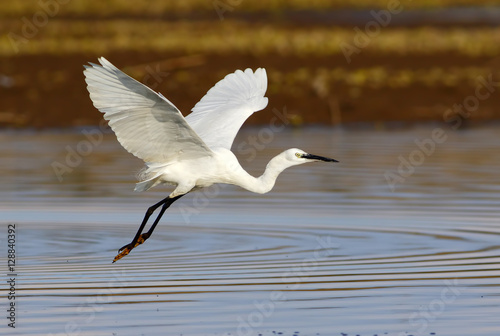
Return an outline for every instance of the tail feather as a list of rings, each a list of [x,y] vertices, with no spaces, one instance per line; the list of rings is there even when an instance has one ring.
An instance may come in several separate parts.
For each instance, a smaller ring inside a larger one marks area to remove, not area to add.
[[[139,192],[146,191],[160,183],[160,181],[159,179],[161,175],[159,175],[150,179],[136,183],[136,185],[134,189],[134,191]]]

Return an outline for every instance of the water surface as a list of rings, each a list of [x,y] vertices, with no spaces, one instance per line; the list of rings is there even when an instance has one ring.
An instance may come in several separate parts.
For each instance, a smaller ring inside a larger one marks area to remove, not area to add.
[[[340,160],[338,164],[315,163],[289,168],[280,177],[272,193],[258,196],[232,186],[218,186],[183,198],[169,209],[151,239],[116,264],[110,264],[118,248],[131,240],[148,206],[168,195],[169,187],[158,187],[146,193],[133,193],[136,172],[142,167],[140,161],[122,150],[112,134],[105,134],[101,142],[88,146],[82,131],[55,133],[1,132],[0,153],[3,178],[0,195],[0,219],[6,232],[8,223],[16,223],[17,283],[17,329],[7,329],[4,317],[1,327],[10,334],[25,335],[414,335],[500,335],[500,178],[500,127],[485,127],[454,132],[445,130],[446,141],[428,146],[422,155],[414,140],[429,140],[435,125],[395,131],[351,130],[320,128],[267,132],[260,128],[243,129],[235,142],[242,165],[254,175],[261,174],[268,160],[285,148],[294,147]],[[397,168],[404,159],[416,163],[401,175]],[[391,188],[386,176],[400,176]],[[68,167],[59,177],[53,167]],[[7,242],[3,238],[1,249],[5,251]]]

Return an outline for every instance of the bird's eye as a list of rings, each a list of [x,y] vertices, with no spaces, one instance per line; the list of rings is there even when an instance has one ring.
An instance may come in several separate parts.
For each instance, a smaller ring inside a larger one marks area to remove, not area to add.
[[[295,155],[297,158],[301,158],[301,153],[297,153],[299,152],[295,153]]]

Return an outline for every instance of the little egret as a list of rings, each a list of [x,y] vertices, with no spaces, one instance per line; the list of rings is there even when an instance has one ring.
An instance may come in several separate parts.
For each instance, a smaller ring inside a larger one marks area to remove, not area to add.
[[[268,103],[268,99],[264,97],[267,86],[267,78],[265,69],[260,68],[253,72],[250,68],[244,71],[238,70],[218,82],[194,107],[186,118],[168,99],[122,72],[102,56],[97,64],[85,65],[84,75],[90,97],[94,105],[104,116],[122,146],[132,154],[144,161],[146,166],[139,175],[140,182],[136,184],[135,191],[145,191],[161,183],[174,185],[175,189],[170,195],[147,209],[143,220],[132,242],[120,248],[114,262],[129,254],[132,249],[141,244],[150,237],[165,211],[174,202],[191,191],[218,183],[233,184],[255,193],[267,193],[272,189],[279,174],[286,168],[312,161],[339,162],[333,159],[307,153],[302,150],[294,148],[285,151],[270,160],[263,174],[256,178],[247,173],[241,166],[236,157],[230,150],[235,136],[246,119],[255,112],[264,109]],[[147,233],[142,233],[149,218],[161,205],[160,212]]]

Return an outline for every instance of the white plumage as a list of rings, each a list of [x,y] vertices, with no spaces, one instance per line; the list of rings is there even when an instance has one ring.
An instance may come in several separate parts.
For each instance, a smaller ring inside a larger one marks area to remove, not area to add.
[[[230,149],[236,135],[242,125],[249,116],[267,106],[268,99],[264,97],[267,87],[266,70],[259,68],[254,72],[250,69],[240,70],[228,75],[214,86],[194,107],[191,114],[184,118],[180,111],[167,99],[124,73],[102,57],[98,59],[101,65],[91,63],[84,70],[88,90],[95,107],[102,113],[116,135],[118,140],[125,149],[145,162],[146,167],[141,175],[141,181],[136,186],[135,191],[144,191],[160,183],[174,184],[176,188],[168,197],[149,208],[139,230],[131,243],[124,246],[115,261],[127,254],[136,246],[148,239],[167,207],[180,197],[195,189],[209,186],[215,183],[225,183],[237,185],[255,193],[265,193],[271,190],[279,174],[288,167],[312,161],[336,162],[336,160],[310,154],[295,148],[284,151],[269,162],[263,175],[257,178],[250,175],[243,169]],[[159,206],[163,206],[160,213],[149,231],[145,235],[141,233],[149,217]]]
[[[234,73],[228,75],[207,92],[207,94],[193,107],[192,112],[186,118],[189,124],[211,149],[220,147],[230,149],[236,135],[245,120],[255,112],[264,109],[268,103],[268,99],[264,97],[267,87],[267,78],[265,69],[258,68],[254,73],[250,68],[244,71],[238,70]]]
[[[109,121],[109,125],[115,133],[119,141],[126,150],[148,163],[158,162],[165,163],[202,156],[211,155],[211,151],[188,124],[178,109],[167,99],[125,74],[104,58],[102,56],[99,60],[102,66],[91,63],[84,72],[88,90],[95,107],[104,114],[104,118]]]

